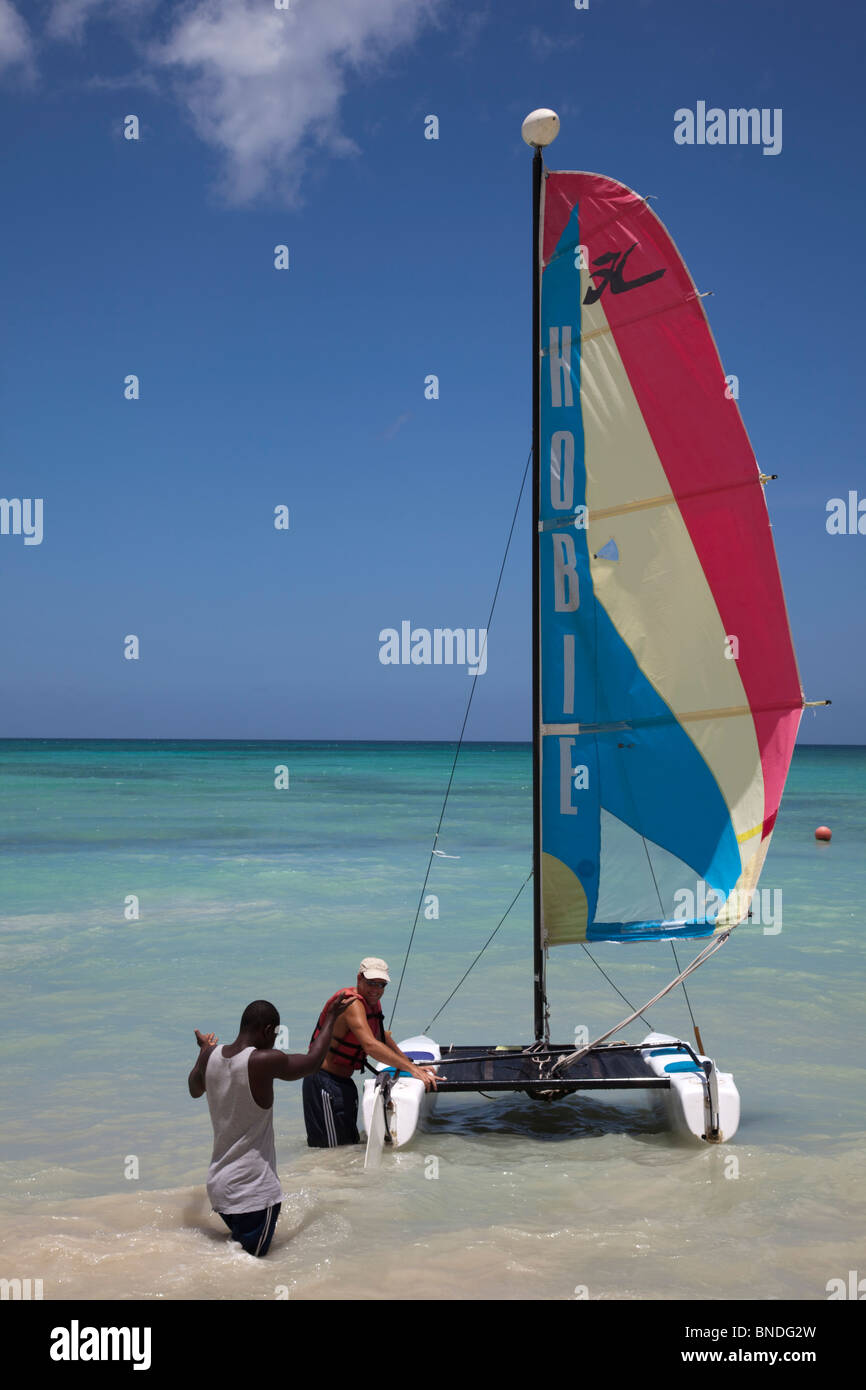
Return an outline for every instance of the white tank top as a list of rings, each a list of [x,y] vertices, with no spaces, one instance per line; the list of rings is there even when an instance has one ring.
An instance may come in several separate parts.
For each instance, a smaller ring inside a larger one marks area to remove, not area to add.
[[[216,1047],[208,1058],[205,1075],[206,1092],[214,1134],[214,1146],[207,1181],[207,1192],[214,1211],[228,1215],[263,1210],[282,1200],[283,1196],[276,1169],[272,1108],[264,1109],[257,1104],[252,1095],[249,1082],[249,1057],[255,1049],[250,1047],[229,1058],[224,1057],[222,1047]]]

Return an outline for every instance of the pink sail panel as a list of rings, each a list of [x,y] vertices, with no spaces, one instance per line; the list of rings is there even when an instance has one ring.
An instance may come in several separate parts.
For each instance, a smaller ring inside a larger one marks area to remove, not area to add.
[[[590,282],[603,300],[607,321],[635,397],[712,592],[726,633],[738,639],[738,668],[752,712],[761,760],[765,791],[762,839],[772,830],[794,746],[803,700],[767,511],[756,461],[735,401],[726,396],[724,371],[693,281],[665,227],[637,194],[614,180],[593,174],[552,172],[546,177],[543,255],[546,266],[577,203],[580,244],[586,247]],[[628,293],[634,281],[642,281],[639,296]]]

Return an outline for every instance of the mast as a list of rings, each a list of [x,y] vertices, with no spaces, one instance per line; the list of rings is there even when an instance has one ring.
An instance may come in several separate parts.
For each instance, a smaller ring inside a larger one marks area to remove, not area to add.
[[[534,150],[532,169],[532,509],[531,517],[532,572],[532,746],[533,768],[533,948],[534,1032],[536,1040],[547,1040],[548,1031],[542,910],[541,858],[542,852],[541,803],[541,699],[539,553],[540,477],[540,379],[541,357],[540,324],[540,292],[542,250],[540,242],[540,220],[543,173],[542,148],[554,140],[559,128],[559,119],[553,111],[542,109],[531,113],[523,122],[522,133],[524,139]]]
[[[532,731],[533,787],[533,970],[534,992],[534,1035],[536,1040],[543,1039],[545,1006],[544,954],[542,942],[541,880],[541,777],[539,607],[539,544],[538,521],[540,509],[540,375],[541,355],[540,332],[540,292],[541,258],[539,245],[541,189],[543,166],[541,149],[536,146],[532,163],[532,499],[531,526],[532,556]]]

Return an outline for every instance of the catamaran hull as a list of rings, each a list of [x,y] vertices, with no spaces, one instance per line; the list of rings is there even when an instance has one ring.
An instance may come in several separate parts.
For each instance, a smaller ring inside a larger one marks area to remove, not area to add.
[[[738,1129],[740,1117],[740,1097],[732,1074],[717,1072],[710,1058],[697,1054],[698,1062],[712,1066],[714,1079],[714,1094],[708,1084],[706,1072],[702,1075],[698,1067],[681,1056],[679,1040],[669,1035],[651,1034],[644,1041],[642,1049],[649,1066],[657,1076],[668,1076],[670,1087],[655,1093],[660,1100],[672,1131],[703,1141],[718,1143],[730,1140]]]
[[[566,1070],[557,1080],[544,1081],[544,1075],[515,1077],[514,1066],[522,1066],[526,1054],[517,1049],[487,1049],[484,1058],[463,1062],[453,1048],[446,1051],[442,1072],[455,1079],[440,1085],[439,1093],[521,1091],[543,1100],[583,1091],[590,1093],[594,1103],[608,1103],[621,1111],[624,1105],[653,1110],[675,1134],[695,1141],[716,1143],[730,1141],[739,1126],[740,1099],[732,1074],[717,1072],[711,1059],[696,1053],[675,1036],[652,1032],[639,1046],[623,1048],[614,1045],[597,1050],[589,1064],[578,1064],[579,1076]],[[396,1149],[410,1143],[437,1101],[437,1092],[425,1091],[422,1083],[404,1074],[391,1083],[384,1105],[391,1146]],[[428,1037],[415,1037],[400,1044],[402,1050],[419,1062],[440,1062],[440,1047]],[[374,1078],[365,1082],[363,1100],[364,1127],[369,1135],[375,1106],[383,1104],[381,1088]]]
[[[409,1143],[435,1105],[436,1092],[426,1090],[422,1082],[404,1073],[391,1084],[385,1108],[386,1129],[390,1137],[390,1145],[395,1148],[402,1147]],[[435,1041],[423,1035],[408,1039],[398,1044],[401,1050],[419,1064],[436,1063],[440,1058],[440,1049]],[[378,1099],[376,1078],[368,1078],[364,1084],[362,1102],[363,1130],[369,1135],[373,1121],[374,1107]],[[376,1070],[394,1072],[391,1068],[379,1063]]]
[[[682,1053],[682,1043],[672,1035],[650,1034],[641,1045],[642,1054],[652,1074],[668,1083],[664,1088],[637,1091],[629,1098],[635,1107],[651,1113],[674,1134],[688,1140],[721,1144],[732,1139],[738,1128],[740,1117],[740,1097],[732,1074],[715,1071],[713,1060],[701,1054],[695,1054],[700,1067]],[[593,1102],[622,1110],[624,1102],[622,1090],[594,1090]],[[703,1067],[708,1062],[714,1071],[715,1095],[710,1090]]]

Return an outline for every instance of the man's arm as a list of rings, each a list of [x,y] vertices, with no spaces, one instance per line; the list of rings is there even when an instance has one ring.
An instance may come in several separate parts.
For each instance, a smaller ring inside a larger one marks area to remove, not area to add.
[[[292,1081],[313,1074],[320,1069],[327,1055],[330,1045],[335,1021],[346,1009],[352,997],[344,993],[340,998],[334,1001],[325,1017],[321,1031],[310,1047],[309,1052],[302,1054],[286,1054],[276,1049],[260,1055],[264,1071],[274,1079]]]
[[[194,1098],[198,1098],[205,1093],[205,1069],[208,1057],[219,1039],[212,1033],[203,1036],[196,1028],[195,1035],[200,1049],[198,1058],[188,1077],[188,1087],[190,1095]]]
[[[424,1083],[426,1089],[436,1089],[436,1079],[435,1068],[421,1068],[396,1046],[390,1033],[385,1033],[386,1042],[381,1042],[375,1038],[367,1022],[366,1015],[360,1004],[356,1001],[355,1007],[350,1007],[347,1013],[347,1020],[350,1028],[364,1048],[366,1053],[385,1064],[410,1073],[414,1077]]]
[[[392,1034],[385,1029],[385,1039],[387,1044],[396,1055],[402,1059],[401,1070],[408,1070],[419,1079],[423,1080],[426,1088],[430,1090],[430,1085],[436,1090],[436,1080],[446,1080],[447,1078],[436,1072],[436,1064],[434,1063],[420,1067],[405,1054],[394,1041]]]
[[[388,1046],[401,1060],[402,1064],[401,1069],[405,1070],[417,1064],[412,1061],[399,1047],[395,1042],[391,1033],[385,1030],[385,1041]],[[435,1071],[435,1063],[430,1066]]]

